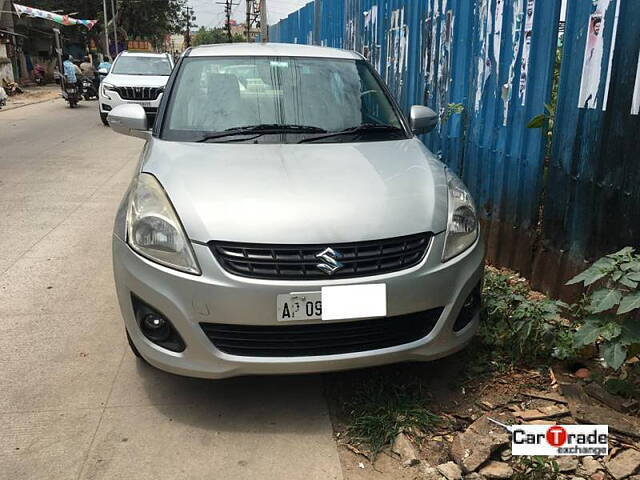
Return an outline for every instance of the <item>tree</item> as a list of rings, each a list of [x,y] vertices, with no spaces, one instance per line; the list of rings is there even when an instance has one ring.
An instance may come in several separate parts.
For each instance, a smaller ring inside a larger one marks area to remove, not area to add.
[[[181,33],[186,28],[186,0],[119,0],[119,13],[118,18],[120,26],[127,32],[130,38],[153,40],[161,40],[166,34]]]
[[[226,30],[220,28],[208,29],[204,27],[201,27],[196,33],[191,44],[194,46],[221,43],[229,43]],[[245,37],[236,33],[232,38],[232,42],[245,42]]]

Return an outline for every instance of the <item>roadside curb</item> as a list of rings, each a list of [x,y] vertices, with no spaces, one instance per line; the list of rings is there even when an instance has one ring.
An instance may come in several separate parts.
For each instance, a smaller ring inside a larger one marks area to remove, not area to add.
[[[55,98],[48,98],[40,100],[25,104],[19,105],[10,106],[8,105],[1,108],[0,109],[0,114],[3,112],[21,108],[29,106],[56,100],[63,97],[59,96],[56,96]]]

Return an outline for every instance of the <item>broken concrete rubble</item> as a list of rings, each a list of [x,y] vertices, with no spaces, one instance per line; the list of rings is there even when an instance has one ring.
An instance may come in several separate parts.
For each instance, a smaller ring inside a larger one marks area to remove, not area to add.
[[[481,468],[480,467],[479,473],[483,476],[489,479],[510,479],[513,475],[514,471],[510,465],[504,462],[491,461]]]
[[[568,414],[569,410],[566,406],[562,405],[550,405],[550,406],[535,408],[537,409],[523,410],[516,410],[514,413],[515,416],[525,421],[538,420],[556,417]]]
[[[466,431],[460,434],[455,437],[451,446],[451,456],[456,463],[460,466],[465,473],[469,473],[478,469],[478,467],[487,461],[493,452],[500,447],[508,444],[509,440],[509,434],[503,429],[489,420],[487,415],[483,415],[468,427]],[[498,414],[491,417],[505,424],[513,423],[511,418],[505,414]]]
[[[640,451],[633,449],[627,449],[617,455],[606,463],[606,467],[609,472],[616,480],[620,480],[628,477],[640,471]]]
[[[412,466],[418,464],[420,461],[411,441],[404,432],[400,432],[395,438],[391,450],[399,456],[403,466]]]
[[[462,480],[462,471],[456,463],[452,462],[447,462],[447,463],[439,465],[435,468],[448,480]]]

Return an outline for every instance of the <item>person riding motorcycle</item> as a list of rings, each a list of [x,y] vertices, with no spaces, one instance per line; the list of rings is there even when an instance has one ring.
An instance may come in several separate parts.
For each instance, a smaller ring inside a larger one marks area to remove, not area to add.
[[[84,56],[84,60],[80,65],[80,69],[82,73],[82,76],[90,80],[93,85],[93,90],[89,96],[93,96],[97,97],[98,87],[99,89],[100,80],[98,75],[98,71],[93,64],[88,56]]]

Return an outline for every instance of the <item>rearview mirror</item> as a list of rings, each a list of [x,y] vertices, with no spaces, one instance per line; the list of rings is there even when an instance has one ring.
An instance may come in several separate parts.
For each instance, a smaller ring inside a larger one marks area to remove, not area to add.
[[[103,67],[104,68],[100,68],[98,71],[99,74],[106,75],[108,74],[108,69]]]
[[[428,107],[420,105],[415,105],[411,107],[410,116],[410,125],[413,132],[417,134],[428,133],[438,124],[438,115],[435,111]]]
[[[109,113],[107,118],[109,125],[115,132],[144,139],[150,138],[151,133],[148,129],[148,121],[146,113],[143,107],[138,104],[123,104],[116,107]]]

